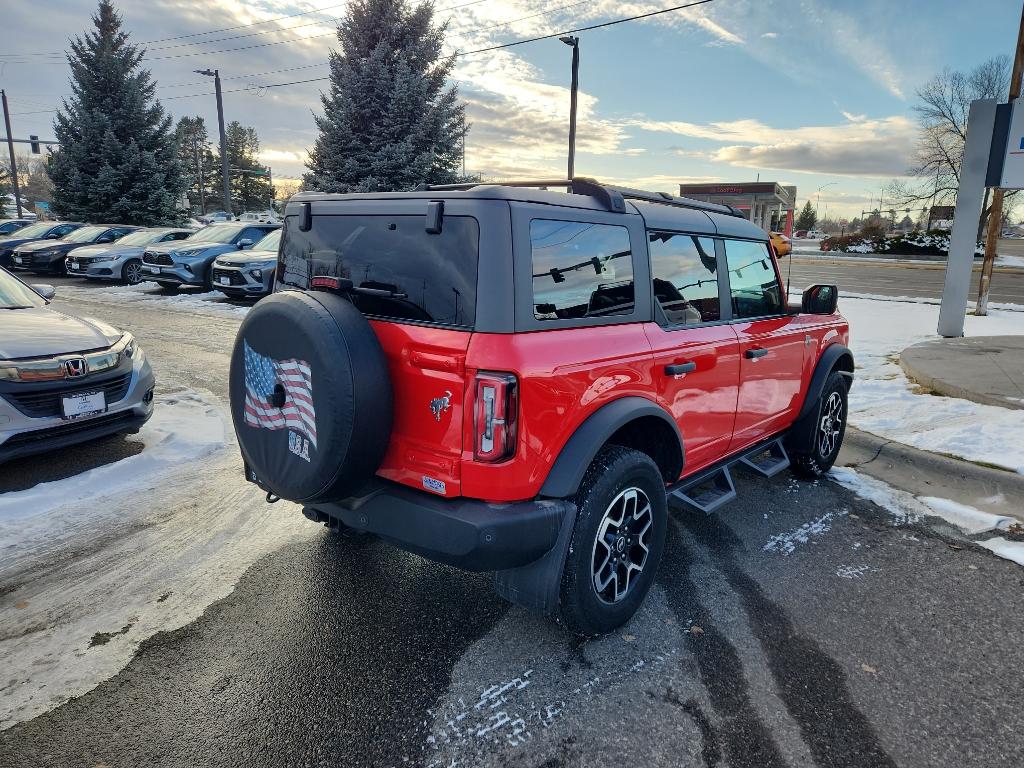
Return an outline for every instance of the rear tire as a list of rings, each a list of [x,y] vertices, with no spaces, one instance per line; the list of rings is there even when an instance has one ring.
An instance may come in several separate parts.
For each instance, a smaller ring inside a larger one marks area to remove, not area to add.
[[[664,548],[667,524],[667,501],[664,480],[656,464],[646,454],[620,446],[608,445],[601,449],[586,472],[576,496],[577,518],[561,581],[560,618],[572,632],[585,636],[604,634],[626,623],[640,607],[654,581]]]
[[[848,402],[848,390],[846,380],[840,372],[833,372],[829,377],[813,411],[814,417],[811,445],[801,450],[789,449],[792,471],[796,476],[807,479],[816,479],[825,475],[833,466],[838,456],[845,433]]]

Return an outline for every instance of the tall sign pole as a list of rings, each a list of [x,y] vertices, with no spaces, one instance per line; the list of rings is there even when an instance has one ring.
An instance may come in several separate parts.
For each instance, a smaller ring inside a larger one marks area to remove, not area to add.
[[[987,315],[989,294],[997,244],[1001,229],[1004,192],[1001,188],[994,190],[988,222],[984,258],[979,284],[979,291],[975,315]],[[1010,104],[1020,96],[1024,66],[1024,8],[1023,6],[1009,91]]]
[[[215,70],[215,87],[218,117],[222,165],[223,185],[223,192],[225,204],[225,210],[230,216],[232,213],[229,168],[227,149],[227,141],[224,122],[221,83],[219,76],[219,70]]]
[[[981,211],[996,118],[996,99],[985,99],[971,102],[964,154],[961,166],[959,189],[955,209],[937,331],[943,337],[962,337],[976,245],[977,225]]]
[[[22,217],[22,209],[17,167],[7,99],[5,90],[0,89],[0,98],[2,98],[2,102],[4,117],[11,170],[13,192],[14,192],[18,218]]]

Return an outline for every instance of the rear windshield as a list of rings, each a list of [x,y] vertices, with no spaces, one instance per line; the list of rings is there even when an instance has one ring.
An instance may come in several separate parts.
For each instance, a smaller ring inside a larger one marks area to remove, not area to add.
[[[318,216],[313,217],[311,231],[300,232],[295,217],[289,217],[283,240],[278,281],[280,285],[308,289],[312,277],[327,276],[349,279],[356,286],[383,292],[378,295],[351,294],[352,301],[365,315],[387,319],[411,321],[470,328],[475,318],[479,233],[478,221],[471,217],[444,215],[441,234],[426,233],[424,216]]]

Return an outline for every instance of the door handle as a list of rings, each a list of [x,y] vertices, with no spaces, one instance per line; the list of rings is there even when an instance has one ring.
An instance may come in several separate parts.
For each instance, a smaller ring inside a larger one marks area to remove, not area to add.
[[[745,355],[746,359],[757,359],[765,356],[768,354],[768,350],[763,348],[754,348],[746,350]]]
[[[665,375],[672,376],[683,374],[695,371],[697,367],[696,362],[688,361],[683,363],[668,365],[664,368]]]

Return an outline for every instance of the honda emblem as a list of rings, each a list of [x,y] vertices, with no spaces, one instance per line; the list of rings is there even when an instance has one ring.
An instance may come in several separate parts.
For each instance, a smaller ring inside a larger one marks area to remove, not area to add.
[[[88,372],[88,365],[85,358],[75,358],[64,361],[65,378],[77,378],[85,376]]]

